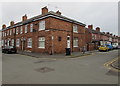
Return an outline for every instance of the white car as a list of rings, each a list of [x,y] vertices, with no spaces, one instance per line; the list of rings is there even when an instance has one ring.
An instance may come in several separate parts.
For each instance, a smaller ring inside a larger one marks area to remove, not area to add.
[[[113,43],[112,45],[114,49],[117,49],[118,47],[118,43]]]

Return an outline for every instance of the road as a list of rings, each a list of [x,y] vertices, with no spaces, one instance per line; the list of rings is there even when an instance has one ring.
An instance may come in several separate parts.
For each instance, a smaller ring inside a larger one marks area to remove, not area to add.
[[[114,74],[110,73],[108,68],[104,67],[104,64],[109,61],[118,56],[118,51],[116,50],[112,50],[114,51],[104,52],[95,52],[94,54],[87,56],[79,57],[75,58],[57,59],[36,58],[33,57],[16,54],[3,54],[3,63],[2,82],[4,84],[117,84],[118,82],[118,76]],[[42,70],[43,68],[45,70]],[[42,69],[40,69],[41,67]]]

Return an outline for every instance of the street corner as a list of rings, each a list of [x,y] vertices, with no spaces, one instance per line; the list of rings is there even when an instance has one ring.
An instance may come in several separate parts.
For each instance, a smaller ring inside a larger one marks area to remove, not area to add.
[[[67,56],[68,58],[73,59],[82,58],[92,55],[94,55],[93,51],[92,53],[83,53],[85,54],[81,53],[79,55],[77,54],[72,54],[71,56]]]

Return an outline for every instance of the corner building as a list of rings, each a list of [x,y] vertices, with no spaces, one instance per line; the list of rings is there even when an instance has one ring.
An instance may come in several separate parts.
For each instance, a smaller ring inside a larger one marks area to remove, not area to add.
[[[43,7],[45,8],[42,8],[42,14],[29,19],[27,19],[27,15],[22,16],[22,21],[17,23],[13,23],[15,22],[13,21],[10,22],[10,26],[6,27],[6,25],[3,25],[2,28],[2,47],[9,46],[16,46],[18,51],[29,52],[47,53],[49,54],[60,53],[65,53],[65,48],[71,48],[71,50],[72,52],[81,51],[83,46],[85,46],[85,27],[86,25],[82,23],[72,19],[68,18],[64,16],[62,16],[60,11],[55,12],[51,11],[50,10],[49,12],[47,7]]]

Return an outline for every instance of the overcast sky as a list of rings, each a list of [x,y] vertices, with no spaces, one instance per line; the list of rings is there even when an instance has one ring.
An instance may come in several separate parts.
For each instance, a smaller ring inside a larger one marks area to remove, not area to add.
[[[2,24],[6,24],[8,27],[10,21],[15,21],[15,23],[19,22],[24,14],[27,14],[28,18],[34,17],[35,16],[41,14],[41,8],[47,5],[50,12],[51,10],[56,12],[58,10],[62,12],[62,15],[67,16],[65,17],[71,18],[86,24],[86,25],[93,24],[94,28],[96,27],[100,27],[102,32],[103,31],[108,32],[108,31],[114,34],[118,34],[118,3],[116,2],[9,2],[5,3],[2,3]]]

